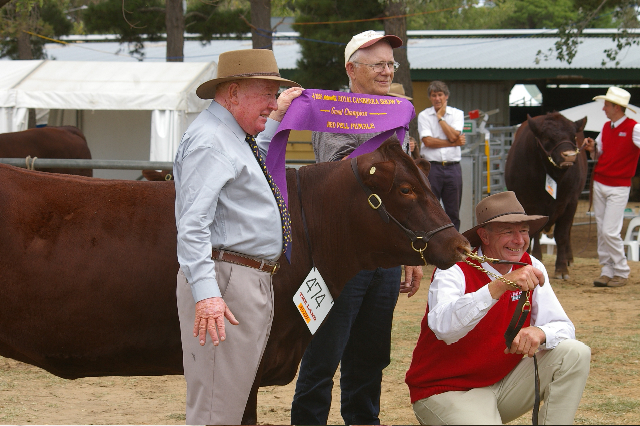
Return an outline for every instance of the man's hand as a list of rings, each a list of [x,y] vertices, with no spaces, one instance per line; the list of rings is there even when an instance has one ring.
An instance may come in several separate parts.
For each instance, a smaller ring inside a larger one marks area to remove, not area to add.
[[[214,297],[212,298],[204,299],[196,303],[195,310],[195,320],[193,333],[194,337],[199,337],[201,347],[205,345],[207,330],[215,347],[220,341],[224,341],[226,338],[224,318],[226,317],[232,325],[238,325],[239,323],[234,316],[224,301],[221,297]]]
[[[513,282],[518,286],[519,290],[525,291],[534,290],[537,285],[544,286],[544,275],[542,271],[530,265],[528,265],[512,271],[504,275],[504,278]],[[493,299],[498,299],[508,290],[514,290],[504,282],[502,280],[496,279],[487,285]]]
[[[588,137],[584,139],[584,141],[583,145],[584,149],[590,152],[593,152],[595,148],[595,142],[592,138]]]
[[[442,119],[445,115],[446,113],[447,101],[445,100],[440,108],[437,112],[437,115],[438,119]]]
[[[408,297],[412,296],[419,290],[420,284],[421,279],[423,275],[423,271],[421,266],[409,266],[405,265],[405,277],[404,281],[400,285],[400,293],[408,293]]]
[[[546,336],[543,330],[535,326],[531,326],[521,329],[520,331],[514,339],[510,348],[506,348],[504,352],[514,354],[522,354],[531,357],[535,354],[539,346],[545,342]]]
[[[464,146],[466,143],[466,136],[463,134],[461,132],[456,141],[453,145],[456,146]]]
[[[301,95],[304,89],[300,87],[291,87],[280,94],[277,100],[278,108],[276,111],[272,111],[269,117],[270,118],[276,121],[281,122],[289,107],[294,99]]]

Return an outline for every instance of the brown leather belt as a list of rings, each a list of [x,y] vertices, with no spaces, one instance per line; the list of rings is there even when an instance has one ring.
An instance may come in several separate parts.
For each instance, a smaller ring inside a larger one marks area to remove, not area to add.
[[[454,165],[459,163],[459,161],[428,161],[433,164],[438,164],[444,166]]]
[[[267,272],[273,275],[279,270],[279,265],[276,261],[271,261],[249,257],[245,255],[229,251],[214,249],[212,249],[212,259],[249,267],[262,271]]]

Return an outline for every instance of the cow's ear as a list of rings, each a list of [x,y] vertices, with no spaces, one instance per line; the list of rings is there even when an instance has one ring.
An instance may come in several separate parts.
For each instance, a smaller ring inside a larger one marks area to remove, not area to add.
[[[423,172],[426,177],[428,177],[430,170],[430,162],[423,158],[419,158],[419,159],[414,160],[418,168]]]
[[[534,135],[539,137],[539,131],[536,123],[534,119],[528,114],[527,115],[527,122],[529,126],[529,127],[534,134]]]
[[[381,193],[386,193],[391,190],[395,177],[396,163],[393,161],[385,161],[383,162],[375,163],[365,170],[364,183],[373,190],[378,191]]]
[[[576,129],[576,133],[583,131],[586,125],[587,121],[587,117],[586,116],[582,119],[578,120],[574,122]]]

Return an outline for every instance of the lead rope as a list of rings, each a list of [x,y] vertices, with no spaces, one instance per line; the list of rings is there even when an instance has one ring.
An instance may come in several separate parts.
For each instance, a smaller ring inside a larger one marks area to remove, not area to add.
[[[35,162],[38,157],[33,157],[33,159],[30,155],[28,156],[27,156],[25,160],[26,162],[26,169],[29,170],[35,170]]]
[[[512,319],[504,335],[505,339],[506,347],[510,348],[514,338],[522,328],[531,309],[530,296],[530,291],[523,292],[521,294]],[[534,363],[534,404],[532,414],[532,425],[538,425],[538,419],[540,403],[540,385],[537,358],[535,353],[533,357]],[[477,265],[471,262],[466,257],[465,262],[475,268],[498,280],[502,281],[510,287],[519,290],[521,289],[512,281],[485,269],[481,265]],[[528,264],[521,262],[513,262],[490,258],[486,256],[480,256],[475,253],[469,253],[468,257],[473,259],[481,263],[487,262],[496,263],[503,263],[522,265]]]

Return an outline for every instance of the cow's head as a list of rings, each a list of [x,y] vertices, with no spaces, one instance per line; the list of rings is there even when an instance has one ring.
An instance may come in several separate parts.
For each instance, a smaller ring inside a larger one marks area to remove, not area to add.
[[[554,166],[564,170],[575,163],[580,148],[584,139],[584,135],[583,131],[587,121],[586,117],[580,120],[573,122],[569,120],[560,114],[555,112],[533,118],[527,115],[527,123],[535,137],[539,148],[544,155]]]
[[[368,215],[367,227],[375,226],[378,241],[367,242],[381,248],[376,263],[382,266],[389,263],[412,265],[424,265],[420,252],[421,250],[427,262],[446,269],[464,258],[464,254],[470,250],[469,243],[453,226],[445,227],[451,222],[433,193],[425,173],[419,169],[411,158],[403,152],[397,139],[393,138],[384,143],[376,152],[358,157],[357,170],[365,186],[378,196],[388,212],[399,224],[392,219],[385,222],[384,215],[379,215],[375,208],[378,203],[375,197],[369,205],[363,205],[363,209],[372,210]],[[417,234],[424,235],[439,228],[444,228],[429,236],[430,240],[425,244],[426,238],[420,238],[412,242],[409,230]],[[374,233],[371,228],[367,232]],[[429,166],[424,171],[429,172]]]

